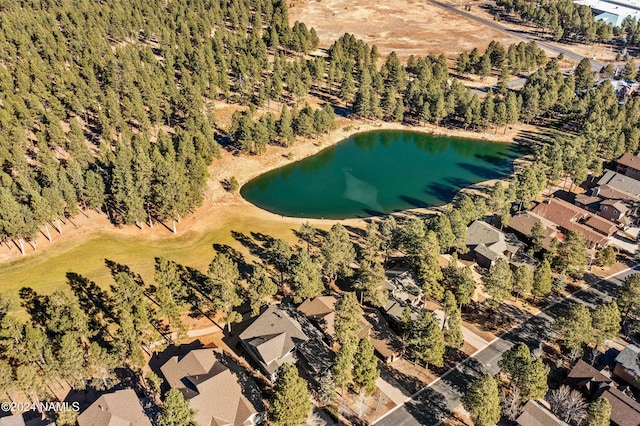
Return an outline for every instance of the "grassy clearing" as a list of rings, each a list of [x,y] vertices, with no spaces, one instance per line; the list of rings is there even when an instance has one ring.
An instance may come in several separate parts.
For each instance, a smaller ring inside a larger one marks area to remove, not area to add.
[[[249,264],[256,259],[246,247],[232,237],[232,230],[249,236],[253,232],[259,232],[277,238],[283,238],[294,244],[297,240],[292,230],[299,228],[299,221],[295,219],[267,219],[257,218],[235,206],[230,206],[229,211],[219,222],[213,221],[205,230],[186,230],[174,237],[164,239],[146,240],[143,233],[138,236],[91,235],[79,242],[73,241],[66,242],[35,255],[0,267],[0,293],[15,295],[21,287],[30,287],[39,292],[47,294],[60,289],[68,289],[66,272],[75,272],[95,282],[101,287],[107,289],[113,282],[109,270],[105,265],[105,259],[129,266],[133,271],[140,274],[147,284],[153,281],[154,257],[162,256],[188,266],[204,271],[215,254],[214,244],[228,245],[240,251]],[[331,225],[319,225],[321,229]]]

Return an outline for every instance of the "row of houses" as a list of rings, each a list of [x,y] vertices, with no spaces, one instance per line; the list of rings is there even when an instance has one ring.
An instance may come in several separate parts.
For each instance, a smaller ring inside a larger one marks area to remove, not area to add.
[[[614,165],[615,170],[606,170],[588,191],[582,194],[576,194],[573,203],[557,198],[549,198],[539,203],[530,210],[517,213],[509,220],[509,228],[519,237],[525,239],[531,238],[533,229],[536,224],[542,225],[545,233],[543,248],[548,249],[553,239],[556,238],[562,241],[566,232],[575,230],[586,237],[588,248],[595,249],[611,244],[614,236],[619,235],[628,238],[637,238],[625,231],[639,225],[640,189],[640,157],[625,153]]]
[[[640,404],[632,396],[631,392],[622,390],[628,385],[639,388],[640,368],[636,362],[640,349],[634,345],[629,345],[616,356],[613,362],[612,371],[600,371],[583,360],[579,360],[569,372],[563,383],[573,389],[580,391],[585,399],[589,402],[602,398],[608,400],[611,406],[611,414],[610,421],[613,426],[638,426],[640,422]],[[521,426],[531,426],[548,425],[569,426],[564,422],[557,418],[549,409],[546,402],[530,401],[524,406],[522,414],[517,418],[517,424]],[[620,386],[614,379],[626,383]]]

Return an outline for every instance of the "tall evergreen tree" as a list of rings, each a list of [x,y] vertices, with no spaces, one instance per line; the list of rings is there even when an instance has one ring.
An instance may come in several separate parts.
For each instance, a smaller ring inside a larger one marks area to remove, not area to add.
[[[374,348],[370,341],[366,338],[360,340],[357,350],[354,357],[353,366],[353,379],[356,389],[369,395],[373,394],[376,388],[376,381],[380,373],[377,364],[377,359],[374,353]]]
[[[271,424],[279,426],[297,426],[304,423],[311,412],[312,407],[310,394],[306,383],[299,375],[295,365],[286,363],[279,367],[274,385],[274,392],[271,401],[269,415],[269,419]]]

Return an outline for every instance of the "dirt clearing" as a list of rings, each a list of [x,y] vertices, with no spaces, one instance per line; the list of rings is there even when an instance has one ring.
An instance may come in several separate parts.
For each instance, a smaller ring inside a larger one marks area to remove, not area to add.
[[[399,0],[392,2],[382,2],[371,0],[322,0],[320,1],[297,1],[288,3],[291,22],[300,21],[316,29],[322,47],[327,47],[335,40],[345,33],[351,33],[371,44],[375,44],[383,56],[395,50],[402,60],[413,54],[423,56],[429,53],[456,55],[464,51],[469,51],[475,47],[483,51],[492,39],[505,44],[511,44],[519,40],[462,17],[441,7],[423,1],[411,0]]]

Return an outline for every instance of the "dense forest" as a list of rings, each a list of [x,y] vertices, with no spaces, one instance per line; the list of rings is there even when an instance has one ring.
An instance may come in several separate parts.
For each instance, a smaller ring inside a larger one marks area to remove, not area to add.
[[[563,164],[561,174],[584,169],[582,162],[593,171],[599,171],[599,154],[606,159],[638,149],[638,99],[620,106],[612,89],[605,84],[593,89],[593,76],[586,61],[569,77],[560,72],[558,57],[550,60],[533,42],[505,47],[493,41],[482,55],[477,49],[461,55],[453,65],[443,56],[410,57],[404,65],[393,52],[381,62],[377,49],[346,33],[325,51],[317,52],[318,36],[300,22],[290,27],[285,2],[264,0],[218,2],[208,1],[95,2],[69,1],[7,3],[3,7],[0,108],[0,239],[16,241],[21,248],[41,232],[51,240],[51,225],[61,231],[59,219],[71,218],[84,209],[101,209],[116,224],[151,224],[158,220],[175,222],[201,204],[209,164],[220,152],[216,136],[230,137],[230,147],[248,155],[261,155],[269,144],[287,146],[297,139],[318,136],[335,128],[334,108],[340,107],[355,117],[420,125],[425,122],[470,130],[497,131],[519,120],[529,123],[559,118],[568,130],[580,129],[578,140],[563,145],[580,164]],[[497,90],[479,98],[459,82],[468,73],[499,76]],[[220,129],[214,121],[213,101],[242,104],[249,108],[233,115],[230,129]],[[529,74],[526,86],[520,91],[508,90],[506,84],[509,74]],[[322,106],[315,111],[307,102],[309,94],[320,100]],[[558,174],[556,164],[545,169],[550,178]]]

